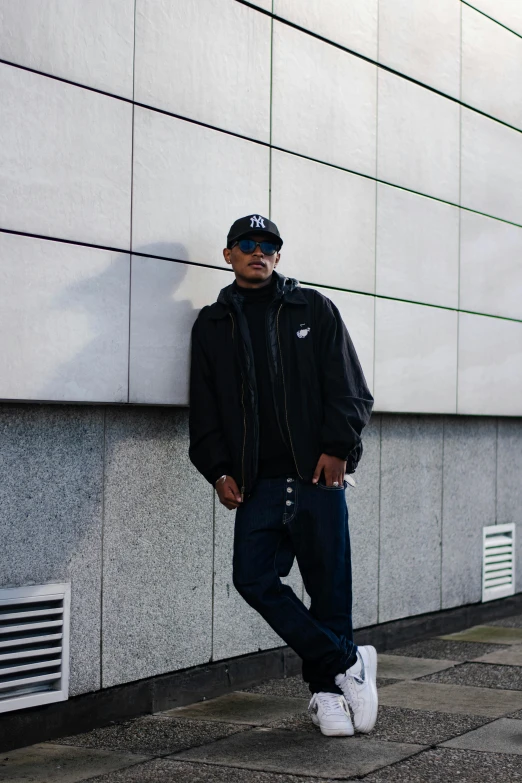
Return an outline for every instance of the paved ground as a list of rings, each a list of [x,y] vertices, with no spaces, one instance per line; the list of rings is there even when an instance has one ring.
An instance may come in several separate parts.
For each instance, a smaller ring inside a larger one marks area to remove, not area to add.
[[[0,757],[0,781],[12,783],[71,783],[88,780],[99,783],[325,783],[335,780],[363,779],[369,783],[437,783],[448,780],[463,783],[522,782],[522,615],[452,635],[413,643],[380,656],[379,669],[380,710],[377,724],[372,734],[350,738],[325,738],[313,727],[306,713],[309,695],[298,677],[272,681],[206,702],[113,725],[84,734],[9,752]]]

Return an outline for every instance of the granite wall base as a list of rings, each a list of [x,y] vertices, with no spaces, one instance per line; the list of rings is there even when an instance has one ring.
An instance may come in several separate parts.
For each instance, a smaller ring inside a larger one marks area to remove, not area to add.
[[[283,643],[236,592],[231,579],[233,515],[218,504],[212,490],[188,461],[188,410],[170,407],[50,405],[3,403],[0,412],[0,586],[18,586],[70,580],[72,588],[71,643],[71,696],[279,646]],[[508,418],[376,414],[365,431],[365,454],[355,476],[357,487],[348,489],[354,582],[354,626],[359,629],[442,609],[473,604],[481,600],[481,538],[483,525],[513,521],[517,526],[517,589],[522,592],[522,419]],[[301,577],[296,567],[288,579],[298,594],[303,595]]]

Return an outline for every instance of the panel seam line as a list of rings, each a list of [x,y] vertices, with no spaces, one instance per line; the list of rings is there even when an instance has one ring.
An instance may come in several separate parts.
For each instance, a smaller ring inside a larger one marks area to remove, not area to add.
[[[145,258],[154,259],[196,267],[220,271],[231,274],[232,270],[220,266],[153,254],[127,249],[104,246],[83,242],[13,230],[0,228],[0,234],[4,233],[10,235],[66,244],[98,250],[113,252]],[[300,280],[301,285],[363,296],[369,296],[378,299],[393,301],[452,312],[463,313],[515,323],[522,323],[522,319],[470,310],[427,302],[400,298],[356,289],[349,289],[318,282]]]

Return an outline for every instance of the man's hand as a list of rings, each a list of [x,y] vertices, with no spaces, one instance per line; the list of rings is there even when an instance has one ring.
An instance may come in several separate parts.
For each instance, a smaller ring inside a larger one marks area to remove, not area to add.
[[[228,510],[235,510],[241,503],[241,496],[237,485],[234,479],[230,476],[225,476],[217,480],[215,486],[220,501]]]
[[[336,481],[339,487],[344,485],[344,478],[346,470],[346,462],[339,458],[322,453],[316,466],[312,481],[313,485],[318,483],[322,472],[324,472],[326,486],[333,486]]]

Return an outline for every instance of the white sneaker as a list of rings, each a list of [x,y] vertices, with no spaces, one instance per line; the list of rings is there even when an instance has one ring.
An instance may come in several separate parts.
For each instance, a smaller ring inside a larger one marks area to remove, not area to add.
[[[378,708],[378,700],[376,684],[377,664],[377,652],[373,646],[362,646],[358,648],[356,663],[345,672],[335,677],[335,682],[342,691],[353,713],[355,731],[366,733],[371,731],[376,723]]]
[[[344,696],[336,693],[324,692],[318,692],[313,695],[308,708],[314,725],[318,726],[323,734],[329,736],[353,736],[354,730],[348,707]]]

